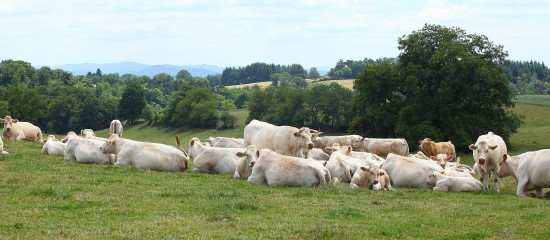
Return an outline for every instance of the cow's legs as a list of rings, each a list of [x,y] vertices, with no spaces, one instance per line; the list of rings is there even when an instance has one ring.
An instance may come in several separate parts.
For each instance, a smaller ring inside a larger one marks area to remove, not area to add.
[[[540,198],[544,198],[545,196],[544,191],[543,193],[543,188],[539,188],[537,189],[536,190],[536,197]]]
[[[500,193],[498,183],[498,178],[496,172],[499,170],[495,170],[494,174],[493,175],[493,190],[498,193]]]
[[[487,172],[484,171],[484,170],[478,169],[480,170],[479,172],[480,176],[480,180],[482,183],[484,187],[484,190],[488,190],[489,189],[487,180],[488,176]]]
[[[526,185],[527,185],[528,179],[527,177],[520,177],[518,180],[517,188],[516,192],[517,196],[525,196],[525,194],[524,190]]]

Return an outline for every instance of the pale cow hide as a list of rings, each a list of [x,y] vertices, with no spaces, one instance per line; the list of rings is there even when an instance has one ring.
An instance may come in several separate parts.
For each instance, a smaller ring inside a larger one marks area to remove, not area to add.
[[[309,187],[318,187],[325,186],[331,183],[331,176],[329,172],[322,164],[315,160],[310,159],[306,159],[279,154],[269,149],[258,150],[260,155],[252,168],[252,173],[248,178],[247,182],[254,184],[264,184],[280,186]]]
[[[112,120],[110,124],[110,130],[109,135],[113,135],[114,134],[120,137],[122,137],[123,128],[122,123],[118,120],[114,119],[116,120]]]
[[[64,156],[64,151],[65,149],[67,144],[60,141],[55,138],[55,135],[49,135],[47,139],[44,140],[44,143],[42,149],[42,154],[51,155]]]
[[[476,163],[478,172],[479,172],[480,180],[484,184],[485,189],[489,189],[488,184],[488,179],[491,173],[493,176],[493,191],[499,192],[497,173],[499,169],[499,165],[502,160],[503,155],[507,153],[507,147],[504,141],[501,137],[497,135],[492,132],[487,133],[489,134],[479,136],[475,144],[471,144],[469,147],[473,152],[473,156]]]
[[[432,171],[443,172],[444,170],[441,166],[430,160],[419,159],[412,157],[407,157],[391,153],[387,157],[381,168],[386,171],[389,176],[394,187],[402,187],[421,188],[432,189],[426,182],[426,179]]]
[[[4,123],[4,126],[2,134],[5,139],[12,141],[19,141],[24,140],[31,141],[42,142],[42,133],[40,128],[28,122],[21,122],[17,119],[13,119],[10,115],[3,118],[5,119],[0,119],[0,123]]]
[[[427,184],[434,186],[433,190],[437,191],[448,192],[467,192],[482,191],[484,188],[483,184],[478,180],[474,178],[470,177],[462,177],[448,176],[436,171],[432,171],[426,180]]]
[[[545,196],[542,189],[550,187],[550,149],[543,149],[541,150],[528,152],[514,156],[510,156],[507,154],[503,155],[503,159],[498,170],[497,175],[500,178],[511,176],[513,177],[517,184],[516,193],[519,196],[526,196],[526,191],[535,190],[536,192],[536,197],[548,197],[548,192]]]
[[[212,146],[214,147],[233,148],[245,148],[244,141],[244,139],[240,138],[217,137],[216,137],[210,137],[205,141],[208,143]]]
[[[187,169],[189,160],[184,151],[178,149],[172,146],[158,143],[142,142],[118,137],[118,135],[113,134],[100,148],[103,153],[116,154],[117,156],[117,160],[114,166],[129,167],[133,166],[138,169],[144,169],[158,171],[179,172]],[[179,147],[179,139],[176,138],[178,145]]]
[[[244,127],[244,138],[245,146],[254,145],[259,149],[270,149],[280,154],[303,158],[307,158],[308,152],[314,146],[312,139],[317,135],[318,131],[304,127],[299,129],[291,126],[278,126],[268,123],[256,120],[253,120]]]
[[[104,142],[92,139],[87,139],[80,137],[75,134],[69,136],[64,152],[64,160],[75,160],[80,163],[109,165],[113,164],[114,160],[109,154],[103,153],[100,149]]]
[[[373,153],[380,156],[385,156],[390,153],[399,154],[397,155],[407,156],[409,153],[409,148],[408,144],[406,140],[401,138],[360,138],[355,141],[352,146],[355,150],[368,152]]]

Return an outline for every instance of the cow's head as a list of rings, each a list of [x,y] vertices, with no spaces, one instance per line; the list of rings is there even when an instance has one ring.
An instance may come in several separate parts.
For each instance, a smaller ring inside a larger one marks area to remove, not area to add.
[[[194,138],[191,139],[188,144],[188,150],[189,156],[194,158],[195,157],[202,153],[204,147],[210,146],[205,144],[201,142],[199,138],[194,137]]]
[[[430,159],[434,161],[443,168],[445,168],[446,164],[446,162],[451,161],[455,158],[454,157],[453,155],[442,154],[438,154],[435,156],[430,156]]]
[[[5,118],[0,120],[1,123],[4,123],[4,131],[9,132],[11,131],[12,127],[13,124],[18,122],[18,120],[16,119],[14,119],[10,116],[6,116]]]
[[[294,132],[293,135],[297,139],[301,146],[304,146],[308,148],[306,149],[312,149],[314,145],[312,140],[313,136],[316,136],[319,132],[315,130],[307,128],[308,127],[302,127]]]
[[[507,154],[504,154],[502,158],[502,160],[499,164],[499,169],[496,174],[498,178],[502,178],[510,176],[512,176],[517,179],[515,172],[510,165],[510,161],[517,158],[517,156],[515,156],[513,157]]]
[[[94,131],[91,129],[82,129],[81,132],[81,136],[85,138],[89,138],[95,136],[96,136]]]
[[[375,165],[372,165],[368,166],[364,166],[360,167],[361,171],[360,176],[360,180],[365,187],[372,190],[381,190],[381,187],[378,179],[381,173],[379,167]]]
[[[66,143],[72,136],[76,136],[76,133],[73,131],[69,131],[71,132],[68,132],[66,136],[62,139],[61,140],[62,143]]]
[[[472,144],[468,147],[475,152],[474,157],[477,157],[476,161],[481,165],[485,165],[486,162],[490,155],[490,152],[498,147],[497,145],[489,145],[486,141],[482,141],[478,143],[476,144],[478,145]]]
[[[101,151],[105,154],[112,154],[116,153],[116,140],[119,139],[118,135],[114,134],[112,134],[110,138],[100,147],[100,151]]]
[[[359,149],[360,149],[360,145],[361,147],[365,142],[365,138],[363,137],[358,137],[357,139],[356,137],[351,146],[354,148]]]
[[[432,171],[428,176],[426,179],[426,183],[431,186],[435,186],[436,184],[437,178],[437,174],[441,174],[436,171]]]
[[[236,168],[234,176],[236,178],[247,178],[251,175],[251,171],[259,156],[259,152],[255,145],[250,145],[245,148],[245,151],[239,152],[236,153],[236,156],[240,158],[239,161],[240,162]]]

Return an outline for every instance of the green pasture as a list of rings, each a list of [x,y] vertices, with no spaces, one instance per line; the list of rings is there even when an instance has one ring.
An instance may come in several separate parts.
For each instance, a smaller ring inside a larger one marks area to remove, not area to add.
[[[165,173],[108,166],[88,165],[65,161],[61,156],[41,155],[41,143],[5,141],[5,148],[11,154],[0,157],[0,239],[260,239],[399,239],[403,238],[458,239],[543,239],[550,235],[548,228],[550,205],[547,199],[515,197],[515,182],[510,178],[500,179],[501,193],[486,192],[474,193],[443,193],[426,190],[399,188],[391,192],[375,192],[368,190],[353,190],[345,183],[319,188],[272,187],[263,185],[252,185],[228,175],[200,175],[188,171],[180,173]],[[520,96],[515,111],[526,116],[525,123],[511,139],[512,153],[549,148],[550,104],[539,104],[535,101],[550,103],[550,98],[539,99]],[[239,126],[236,130],[207,130],[167,129],[142,125],[125,126],[124,137],[175,145],[174,135],[182,135],[185,146],[191,137],[198,137],[203,140],[210,136],[241,137],[247,112],[238,110]],[[461,153],[462,161],[471,165],[471,153]],[[96,134],[106,137],[109,129],[103,129]]]

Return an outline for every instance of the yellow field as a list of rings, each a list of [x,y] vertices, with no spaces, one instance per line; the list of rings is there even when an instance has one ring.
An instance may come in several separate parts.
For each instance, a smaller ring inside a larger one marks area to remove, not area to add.
[[[336,80],[331,80],[316,82],[314,82],[308,79],[307,82],[309,83],[313,83],[318,84],[316,83],[329,84],[333,82],[334,82],[338,83],[344,87],[349,89],[353,89],[353,85],[354,79]],[[246,84],[227,86],[225,87],[230,88],[236,88],[251,87],[255,85],[257,85],[261,88],[263,88],[267,87],[271,85],[271,81],[265,81],[267,82],[262,82]]]

